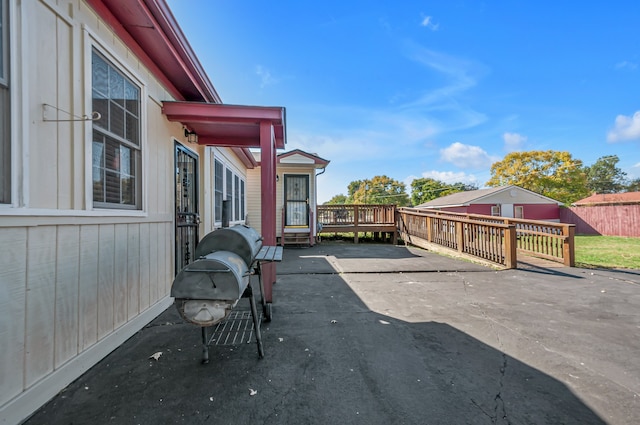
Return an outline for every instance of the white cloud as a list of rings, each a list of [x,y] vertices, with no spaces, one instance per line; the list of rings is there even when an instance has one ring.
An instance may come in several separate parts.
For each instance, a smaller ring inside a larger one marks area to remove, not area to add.
[[[521,149],[526,141],[527,141],[527,137],[517,133],[513,133],[505,132],[503,135],[503,139],[505,144],[504,149],[508,152],[517,151]]]
[[[428,76],[426,81],[444,81],[442,85],[430,88],[428,86],[413,100],[400,105],[398,109],[419,111],[423,114],[427,114],[433,119],[442,122],[441,128],[445,131],[457,130],[474,127],[486,121],[486,115],[473,109],[462,97],[464,93],[476,86],[479,79],[489,71],[484,65],[458,57],[425,48],[408,40],[405,44],[406,54],[409,58],[422,66],[431,73],[435,73],[438,77]]]
[[[486,168],[499,159],[491,156],[481,148],[477,146],[466,145],[459,142],[455,142],[448,147],[440,150],[441,159],[444,161],[449,162],[461,168],[470,168],[477,169]]]
[[[431,16],[428,16],[424,17],[421,23],[421,26],[425,27],[433,31],[437,31],[439,27],[439,24],[435,24],[432,17]]]
[[[630,62],[625,60],[625,61],[620,62],[615,65],[615,68],[618,69],[636,70],[638,68],[638,64],[636,63]]]
[[[260,65],[259,64],[256,68],[256,76],[257,74],[260,79],[260,88],[263,88],[277,83],[278,81],[277,79],[272,76],[270,71],[266,68]]]
[[[610,142],[615,142],[633,140],[640,140],[640,111],[636,111],[632,117],[622,115],[618,115],[615,120],[614,128],[610,130],[607,136],[607,140]]]
[[[443,171],[429,170],[431,171],[426,171],[421,174],[423,178],[431,178],[450,184],[461,182],[462,183],[476,183],[479,181],[475,175],[468,174],[464,172]]]

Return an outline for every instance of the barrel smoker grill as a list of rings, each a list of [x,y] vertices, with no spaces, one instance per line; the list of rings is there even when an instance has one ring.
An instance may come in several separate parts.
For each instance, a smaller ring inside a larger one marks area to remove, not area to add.
[[[213,326],[226,319],[242,297],[249,298],[259,357],[264,357],[258,312],[249,277],[256,271],[259,277],[263,311],[267,320],[271,320],[271,305],[265,303],[262,281],[260,274],[260,263],[270,261],[282,261],[282,248],[263,246],[261,237],[253,228],[243,225],[237,225],[232,227],[216,230],[208,234],[200,241],[195,250],[195,261],[184,267],[175,278],[171,290],[171,296],[175,298],[175,304],[183,319],[202,328],[203,356],[203,363],[209,362],[207,328]]]

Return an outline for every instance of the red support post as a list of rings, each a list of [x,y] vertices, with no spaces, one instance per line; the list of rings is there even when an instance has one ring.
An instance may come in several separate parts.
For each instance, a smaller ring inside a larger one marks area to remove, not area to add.
[[[260,126],[261,170],[261,226],[263,241],[263,245],[276,246],[276,155],[274,131],[272,123],[268,121],[261,121]],[[265,302],[272,303],[272,287],[276,280],[276,267],[274,262],[267,262],[262,265],[261,270],[264,289]]]

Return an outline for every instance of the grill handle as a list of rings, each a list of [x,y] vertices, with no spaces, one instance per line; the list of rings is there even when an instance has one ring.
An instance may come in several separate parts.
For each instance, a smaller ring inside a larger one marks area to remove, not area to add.
[[[230,269],[193,269],[195,270],[187,269],[182,270],[185,272],[196,272],[215,273],[230,273],[233,271]]]
[[[184,272],[194,272],[215,273],[230,273],[233,271],[230,269],[197,269],[195,270],[185,269]],[[243,277],[252,275],[252,273],[250,269],[243,274]]]

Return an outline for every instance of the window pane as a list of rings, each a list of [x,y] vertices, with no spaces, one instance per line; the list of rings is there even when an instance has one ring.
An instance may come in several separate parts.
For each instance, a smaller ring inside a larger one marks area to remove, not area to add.
[[[214,180],[215,191],[214,204],[215,216],[214,221],[218,222],[222,220],[222,212],[223,190],[223,183],[224,169],[222,163],[216,160],[215,161],[215,169]]]
[[[92,178],[93,182],[93,196],[94,202],[104,202],[104,146],[102,142],[94,140],[92,150],[92,164],[93,174]]]
[[[0,2],[0,203],[11,203],[11,153],[10,106],[9,65],[9,49],[8,6],[8,1],[4,0]]]
[[[111,204],[115,207],[140,207],[141,199],[141,184],[140,117],[140,89],[106,59],[94,50],[92,57],[92,111],[100,112],[101,118],[93,122],[94,132],[93,159],[94,203]],[[109,207],[109,205],[97,205],[101,207]]]
[[[124,109],[114,102],[110,102],[110,126],[109,130],[116,135],[120,137],[124,138],[125,132],[125,124]]]
[[[109,95],[110,99],[124,107],[124,85],[124,77],[112,68],[109,71]]]
[[[242,179],[241,183],[240,200],[241,204],[240,208],[241,212],[241,216],[242,220],[244,220],[246,216],[245,205],[245,183]]]
[[[111,203],[120,203],[120,178],[119,173],[107,170],[105,173],[106,179],[105,178],[106,192],[106,202]]]
[[[126,113],[126,120],[125,127],[126,125],[125,139],[131,142],[136,145],[139,145],[139,128],[138,119],[129,113]]]
[[[236,174],[236,176],[234,176],[234,211],[235,215],[234,216],[236,221],[240,220],[240,201],[239,190],[240,192],[239,183],[239,178]]]
[[[97,90],[92,90],[92,111],[98,112],[100,115],[100,119],[92,121],[94,126],[98,126],[105,129],[108,129],[109,112],[108,105],[108,99]]]
[[[5,76],[5,56],[4,58],[5,52],[4,46],[5,40],[5,26],[4,17],[5,19],[4,6],[7,1],[2,1],[0,4],[0,79],[4,80]]]
[[[227,169],[226,172],[226,195],[225,199],[228,200],[232,200],[233,192],[232,193],[233,185],[233,175],[231,171],[232,170]]]
[[[126,110],[136,117],[140,116],[139,115],[139,89],[127,80],[125,83],[125,88]]]
[[[99,92],[105,99],[108,95],[108,64],[97,54],[93,51],[92,58],[92,86],[93,90]]]

